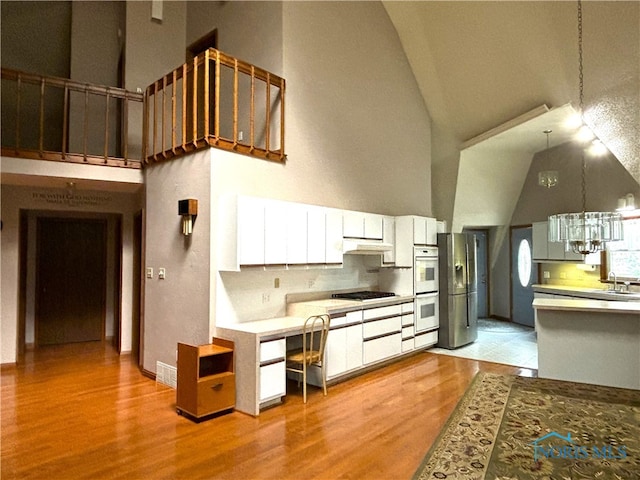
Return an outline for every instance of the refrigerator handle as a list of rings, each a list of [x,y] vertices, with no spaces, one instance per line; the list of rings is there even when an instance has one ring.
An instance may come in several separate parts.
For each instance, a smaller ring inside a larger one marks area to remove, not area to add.
[[[469,306],[469,253],[468,249],[469,247],[467,242],[465,242],[465,269],[464,276],[466,295],[466,300],[465,304],[466,308],[466,325],[468,329],[470,326],[470,322],[469,315],[470,317]]]

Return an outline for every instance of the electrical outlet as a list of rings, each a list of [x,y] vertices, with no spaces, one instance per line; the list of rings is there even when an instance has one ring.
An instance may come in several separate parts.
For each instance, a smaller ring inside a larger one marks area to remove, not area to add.
[[[313,288],[315,284],[315,280],[311,279],[308,282],[308,288]]]
[[[280,279],[276,277],[275,279],[274,277],[274,288],[279,288],[280,286]]]
[[[544,271],[543,274],[543,278],[546,279],[550,279],[550,272],[548,271]]]
[[[263,293],[262,296],[262,303],[266,303],[270,302],[270,294],[268,293]]]

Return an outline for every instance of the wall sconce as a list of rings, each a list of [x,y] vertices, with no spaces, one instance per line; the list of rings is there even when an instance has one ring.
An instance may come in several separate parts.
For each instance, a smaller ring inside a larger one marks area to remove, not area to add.
[[[558,184],[558,171],[548,170],[550,171],[540,171],[538,175],[538,185],[543,187],[550,188]]]
[[[197,216],[198,202],[196,199],[187,199],[183,200],[178,200],[178,213],[182,218],[182,231],[183,235],[188,236],[192,233],[193,225]]]

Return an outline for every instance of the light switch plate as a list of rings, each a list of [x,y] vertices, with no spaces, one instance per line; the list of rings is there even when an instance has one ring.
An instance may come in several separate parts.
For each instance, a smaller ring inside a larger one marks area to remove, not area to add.
[[[153,278],[153,268],[151,267],[147,267],[146,270],[146,277],[150,279]]]
[[[165,279],[166,277],[166,272],[165,268],[162,268],[162,267],[158,269],[158,278],[161,279]]]

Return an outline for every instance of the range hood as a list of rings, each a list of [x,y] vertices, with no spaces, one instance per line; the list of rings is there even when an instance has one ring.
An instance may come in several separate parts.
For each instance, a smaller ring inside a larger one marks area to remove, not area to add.
[[[343,254],[358,255],[380,255],[393,249],[393,245],[387,243],[383,243],[381,240],[377,240],[353,238],[345,238],[343,241]]]

